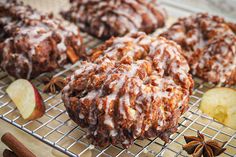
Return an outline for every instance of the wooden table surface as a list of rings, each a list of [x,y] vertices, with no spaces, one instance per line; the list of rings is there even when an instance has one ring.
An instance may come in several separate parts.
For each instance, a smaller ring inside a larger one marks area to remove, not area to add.
[[[14,126],[13,126],[6,122],[1,119],[0,120],[0,135],[1,137],[4,133],[9,132],[11,133],[29,149],[38,157],[43,157],[41,156],[50,157],[67,157],[64,154],[54,149],[46,144],[42,142],[30,135],[21,130]],[[2,154],[3,150],[7,148],[6,145],[1,142],[0,143],[0,157],[2,156]]]

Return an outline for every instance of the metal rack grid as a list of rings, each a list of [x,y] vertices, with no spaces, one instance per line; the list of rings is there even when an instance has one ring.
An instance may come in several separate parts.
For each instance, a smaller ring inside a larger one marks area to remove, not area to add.
[[[153,138],[142,140],[136,140],[134,144],[128,149],[123,149],[121,145],[117,145],[115,146],[111,145],[105,148],[101,148],[90,145],[89,141],[85,138],[86,130],[77,126],[72,120],[70,120],[66,112],[62,101],[60,98],[60,94],[54,94],[56,95],[42,93],[42,88],[43,86],[41,82],[42,77],[47,74],[42,75],[31,81],[39,90],[44,100],[46,108],[46,112],[43,117],[34,121],[26,121],[22,118],[14,105],[5,92],[6,88],[12,80],[6,73],[0,71],[0,118],[6,121],[46,143],[70,156],[121,156],[125,157],[130,156],[187,156],[186,152],[182,150],[182,146],[185,142],[183,136],[186,135],[195,135],[198,130],[206,136],[206,139],[214,139],[220,142],[228,141],[225,145],[227,149],[222,156],[236,156],[236,131],[222,125],[206,115],[201,113],[198,108],[203,93],[209,89],[215,86],[207,83],[195,77],[195,86],[193,94],[190,98],[190,107],[188,111],[180,117],[178,130],[175,134],[171,135],[170,143],[166,144],[158,138]],[[72,73],[76,68],[76,64],[74,65],[68,65],[52,73],[55,75],[60,75],[64,77]],[[101,42],[83,33],[84,39],[84,43],[90,48],[96,47]],[[173,7],[172,5],[167,7]]]

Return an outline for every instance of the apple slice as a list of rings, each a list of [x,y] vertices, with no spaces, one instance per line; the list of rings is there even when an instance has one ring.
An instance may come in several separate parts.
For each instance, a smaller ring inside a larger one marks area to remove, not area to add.
[[[67,55],[72,63],[74,63],[79,60],[79,58],[76,54],[72,47],[68,47],[67,52],[66,50]]]
[[[223,124],[232,128],[236,129],[236,90],[234,89],[222,87],[218,87],[220,88],[214,88],[209,90],[203,95],[202,100],[200,106],[200,110]]]
[[[32,83],[27,80],[23,79],[18,79],[9,85],[6,91],[9,96],[15,104],[20,113],[24,119],[29,120],[33,120],[39,118],[43,116],[45,112],[45,107],[41,96],[38,91],[34,86]]]

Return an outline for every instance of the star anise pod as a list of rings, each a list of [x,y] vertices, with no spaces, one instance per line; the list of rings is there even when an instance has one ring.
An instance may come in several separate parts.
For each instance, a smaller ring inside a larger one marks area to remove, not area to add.
[[[207,157],[214,157],[219,155],[225,151],[227,149],[223,147],[225,143],[221,144],[219,143],[215,140],[209,140],[205,141],[204,136],[205,135],[201,134],[198,130],[197,135],[197,137],[193,136],[184,136],[184,138],[187,144],[183,145],[183,149],[189,154],[190,154],[194,157],[202,157],[200,156]]]
[[[42,80],[44,84],[43,91],[45,93],[50,93],[55,94],[57,92],[61,91],[63,89],[66,84],[66,80],[62,77],[43,77]]]

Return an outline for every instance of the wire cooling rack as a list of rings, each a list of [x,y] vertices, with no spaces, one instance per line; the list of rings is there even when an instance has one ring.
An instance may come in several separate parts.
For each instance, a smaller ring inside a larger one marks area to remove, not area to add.
[[[182,150],[182,145],[185,144],[184,139],[184,135],[196,135],[197,130],[198,130],[205,135],[206,139],[214,139],[222,143],[228,141],[225,145],[226,150],[222,156],[229,156],[231,157],[236,155],[236,130],[224,126],[201,112],[198,108],[202,96],[204,92],[214,87],[214,85],[204,82],[198,78],[194,78],[195,84],[193,95],[190,97],[189,110],[180,118],[178,130],[175,134],[171,135],[170,143],[166,144],[158,138],[151,138],[143,140],[136,140],[134,144],[128,149],[123,149],[121,145],[117,145],[115,146],[111,145],[105,148],[101,148],[91,145],[85,136],[87,130],[77,126],[73,121],[69,119],[68,115],[65,110],[60,94],[48,94],[42,93],[42,77],[47,74],[42,75],[31,81],[39,90],[44,100],[46,108],[46,112],[43,117],[34,121],[24,121],[13,103],[5,92],[5,90],[12,80],[6,73],[0,71],[0,118],[28,133],[69,156],[84,156],[88,157],[97,156],[119,156],[123,157],[136,156],[142,156],[146,157],[153,156],[169,157],[176,156],[187,156],[186,152]],[[179,16],[186,15],[194,11],[184,8],[180,8],[172,4],[164,3],[170,14],[174,14],[178,13]],[[76,64],[74,65],[68,65],[63,68],[53,72],[53,75],[60,75],[64,77],[71,74],[76,68]],[[89,49],[95,47],[102,42],[83,33],[85,46],[86,44]]]

